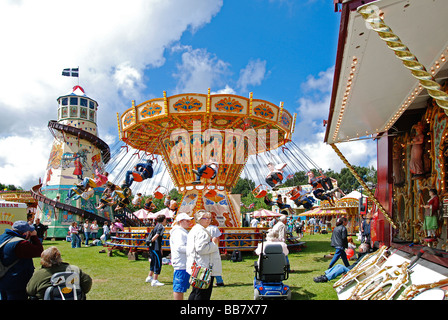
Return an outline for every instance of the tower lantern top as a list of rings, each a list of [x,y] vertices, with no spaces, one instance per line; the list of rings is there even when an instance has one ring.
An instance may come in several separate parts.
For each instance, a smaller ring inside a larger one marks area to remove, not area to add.
[[[78,119],[83,121],[85,120],[89,120],[96,123],[96,114],[98,106],[97,102],[86,95],[85,90],[80,86],[76,84],[68,94],[61,96],[57,99],[59,107],[58,120],[62,120],[69,119],[74,120]]]

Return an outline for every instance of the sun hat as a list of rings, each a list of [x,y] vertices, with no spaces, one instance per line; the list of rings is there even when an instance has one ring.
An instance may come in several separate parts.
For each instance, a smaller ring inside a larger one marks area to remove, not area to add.
[[[13,230],[17,231],[22,234],[28,231],[32,232],[33,231],[35,230],[34,226],[30,225],[27,221],[20,220],[13,223],[12,228]]]
[[[186,213],[181,213],[177,214],[177,215],[175,219],[176,222],[180,222],[182,220],[190,220],[194,218],[192,217],[191,217]]]

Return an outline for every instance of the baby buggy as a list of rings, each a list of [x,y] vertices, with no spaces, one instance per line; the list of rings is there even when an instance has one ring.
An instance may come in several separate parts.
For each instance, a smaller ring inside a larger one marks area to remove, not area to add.
[[[283,284],[283,281],[288,279],[289,275],[289,263],[288,263],[282,247],[280,243],[262,243],[262,249],[258,260],[254,264],[255,269],[254,288],[254,300],[265,299],[284,299],[291,300],[291,291],[288,285]]]

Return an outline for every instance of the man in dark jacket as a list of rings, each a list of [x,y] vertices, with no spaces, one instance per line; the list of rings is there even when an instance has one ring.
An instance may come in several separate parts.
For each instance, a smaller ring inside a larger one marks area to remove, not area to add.
[[[0,236],[0,244],[7,242],[0,250],[0,255],[1,263],[5,266],[12,266],[0,279],[0,300],[27,300],[26,285],[32,276],[34,271],[33,258],[39,257],[43,251],[43,247],[38,237],[35,228],[26,221],[17,221],[12,225],[12,229],[6,229],[4,233]]]
[[[333,231],[331,239],[331,246],[335,248],[335,253],[333,258],[330,263],[329,268],[333,266],[339,258],[341,258],[345,266],[349,268],[349,263],[346,255],[345,250],[348,247],[347,232],[346,226],[348,222],[347,218],[342,217],[337,219],[336,226]]]
[[[130,187],[134,180],[134,176],[133,175],[134,173],[138,174],[141,178],[141,180],[149,179],[152,178],[153,174],[153,161],[148,159],[146,162],[139,163],[135,166],[134,170],[129,170],[126,172],[125,183],[127,187]]]

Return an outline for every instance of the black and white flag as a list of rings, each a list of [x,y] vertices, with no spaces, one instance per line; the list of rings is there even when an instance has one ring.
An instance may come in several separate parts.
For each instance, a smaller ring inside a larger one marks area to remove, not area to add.
[[[67,68],[63,70],[62,73],[63,76],[75,77],[79,77],[79,68]]]

